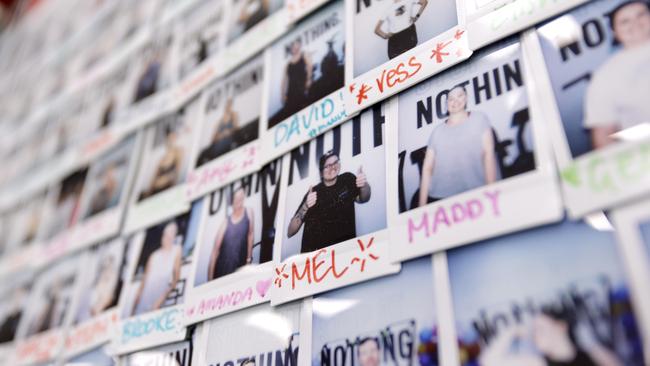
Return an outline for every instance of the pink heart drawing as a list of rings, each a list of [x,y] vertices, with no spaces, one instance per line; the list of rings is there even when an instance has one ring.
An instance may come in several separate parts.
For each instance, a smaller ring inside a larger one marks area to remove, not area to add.
[[[268,280],[261,280],[257,281],[256,288],[258,294],[263,298],[266,294],[271,284],[271,279],[266,279]]]
[[[194,306],[191,307],[186,310],[186,312],[188,316],[192,316],[194,314],[195,310]]]

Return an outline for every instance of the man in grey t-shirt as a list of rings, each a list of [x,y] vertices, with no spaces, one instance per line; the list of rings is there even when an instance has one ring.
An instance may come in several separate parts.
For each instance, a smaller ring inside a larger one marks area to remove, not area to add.
[[[497,170],[494,143],[491,125],[486,115],[477,111],[466,111],[467,95],[465,89],[461,86],[456,86],[450,90],[447,99],[449,118],[434,129],[429,139],[423,166],[419,196],[419,207],[423,206],[428,203],[495,182],[497,178]]]

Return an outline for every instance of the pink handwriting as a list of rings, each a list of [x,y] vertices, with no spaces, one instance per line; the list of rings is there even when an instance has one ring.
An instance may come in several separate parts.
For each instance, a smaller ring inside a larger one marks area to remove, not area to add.
[[[117,313],[113,313],[112,317],[106,318],[102,318],[89,322],[71,330],[69,335],[66,337],[65,346],[68,350],[76,345],[92,343],[97,338],[107,334],[110,325],[117,324],[118,318]]]
[[[219,164],[205,167],[196,171],[191,172],[188,176],[187,183],[188,187],[186,193],[187,197],[192,197],[206,189],[211,189],[212,184],[223,184],[238,170],[246,169],[252,167],[255,163],[259,147],[257,145],[244,148],[241,156],[237,156],[237,163],[233,157]]]
[[[18,358],[23,360],[44,361],[53,357],[53,353],[56,349],[57,341],[60,335],[56,332],[45,335],[39,335],[27,340],[19,345],[16,350],[16,354]]]
[[[427,211],[422,214],[418,219],[409,218],[407,223],[408,227],[408,239],[409,243],[413,243],[415,234],[421,234],[423,231],[425,239],[434,234],[443,226],[448,228],[461,223],[478,219],[485,215],[500,216],[500,210],[498,201],[500,192],[497,190],[492,191],[484,191],[482,197],[478,198],[471,198],[464,202],[455,202],[450,205],[438,205],[433,212]],[[419,221],[419,224],[414,221]]]
[[[236,290],[226,294],[221,294],[215,297],[201,300],[197,310],[195,307],[188,307],[185,313],[189,316],[193,316],[196,311],[200,315],[217,310],[221,310],[228,307],[234,307],[246,301],[252,300],[253,292],[253,288],[249,287],[244,290]]]

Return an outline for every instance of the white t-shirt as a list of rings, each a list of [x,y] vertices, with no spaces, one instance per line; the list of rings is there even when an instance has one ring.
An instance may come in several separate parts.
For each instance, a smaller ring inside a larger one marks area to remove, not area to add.
[[[650,41],[644,45],[631,49],[622,49],[603,64],[594,73],[590,84],[587,90],[584,108],[585,119],[584,126],[588,128],[600,126],[605,126],[615,123],[623,129],[636,125],[642,122],[650,122]]]
[[[382,20],[385,26],[385,30],[390,33],[397,33],[404,30],[412,25],[411,18],[414,18],[419,10],[420,6],[417,1],[409,0],[401,0],[395,1],[391,0],[383,16]]]

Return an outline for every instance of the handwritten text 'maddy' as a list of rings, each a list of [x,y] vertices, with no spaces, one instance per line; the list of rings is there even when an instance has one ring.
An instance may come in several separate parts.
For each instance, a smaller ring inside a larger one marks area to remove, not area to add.
[[[499,203],[498,201],[500,192],[497,190],[483,192],[483,197],[470,199],[464,202],[455,202],[448,206],[441,205],[436,208],[434,212],[425,212],[418,218],[409,218],[407,223],[408,227],[408,241],[412,244],[415,235],[421,235],[423,231],[425,239],[434,234],[435,234],[441,225],[451,227],[456,224],[477,219],[485,215],[493,214],[495,216],[500,216]],[[485,209],[486,205],[491,211]],[[415,223],[419,220],[419,224]]]
[[[124,323],[122,329],[122,342],[125,343],[134,338],[139,338],[156,332],[163,333],[175,330],[177,323],[175,320],[175,316],[179,310],[177,309],[172,309],[167,311],[166,311],[159,315],[145,320],[138,318]]]

